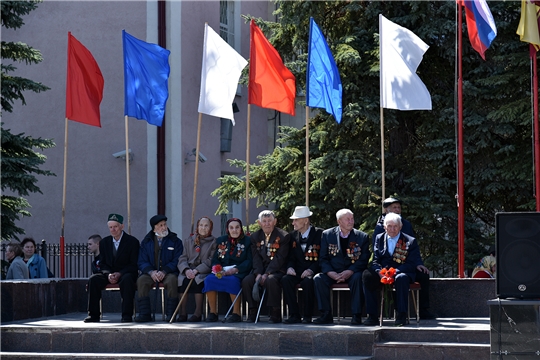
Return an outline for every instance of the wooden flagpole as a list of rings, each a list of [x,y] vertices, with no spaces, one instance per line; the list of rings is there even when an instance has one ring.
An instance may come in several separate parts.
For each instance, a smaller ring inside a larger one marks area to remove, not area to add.
[[[464,238],[465,234],[464,229],[464,219],[465,215],[464,202],[464,165],[463,142],[463,96],[462,92],[463,88],[462,73],[462,5],[458,0],[457,5],[458,29],[457,27],[458,39],[458,93],[458,166],[458,192],[457,196],[458,200],[458,278],[465,278],[464,269]]]
[[[195,170],[194,180],[193,197],[192,209],[191,220],[191,234],[194,234],[194,224],[196,204],[196,199],[198,179],[199,157],[200,141],[200,137],[202,118],[202,114],[203,113],[199,112],[198,121],[197,138],[196,147]]]
[[[538,90],[538,75],[536,50],[532,44],[529,44],[532,64],[532,69],[533,73],[532,75],[533,89],[532,93],[533,99],[533,113],[534,135],[534,139],[535,181],[536,212],[540,212],[540,143],[539,104],[538,99],[539,95]]]
[[[246,215],[245,222],[247,229],[246,233],[249,234],[249,171],[250,165],[249,161],[250,155],[250,131],[251,109],[251,104],[248,104],[247,119],[247,126],[246,149],[246,196],[245,194],[246,200]]]
[[[62,210],[61,228],[60,247],[60,277],[63,278],[65,277],[65,239],[64,235],[65,225],[65,218],[66,196],[66,192],[67,170],[67,156],[68,134],[68,119],[66,116],[65,121],[65,132],[64,155],[63,180],[63,187]]]
[[[126,163],[126,167],[127,189],[127,217],[128,229],[128,233],[131,234],[131,223],[130,200],[130,175],[129,152],[129,147],[128,124],[128,117],[129,116],[125,115],[125,127],[126,149],[126,158],[125,156]]]
[[[306,202],[306,206],[309,206],[309,106],[306,106],[306,117],[305,115],[306,123],[306,138],[305,140],[306,146],[305,161],[306,165],[305,174],[305,190]]]
[[[381,180],[382,196],[383,202],[386,197],[385,194],[385,159],[384,138],[384,113],[382,105],[380,108],[380,123],[381,145]],[[384,206],[383,208],[382,207],[384,213]]]

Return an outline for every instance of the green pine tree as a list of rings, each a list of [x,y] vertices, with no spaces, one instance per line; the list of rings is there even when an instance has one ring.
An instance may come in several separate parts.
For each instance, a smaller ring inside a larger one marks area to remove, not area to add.
[[[33,149],[45,149],[55,146],[53,140],[32,137],[22,134],[13,134],[9,129],[5,129],[2,122],[1,137],[1,187],[2,191],[1,202],[1,240],[18,239],[17,234],[24,234],[24,230],[14,223],[23,217],[32,215],[27,209],[31,206],[25,197],[32,193],[40,192],[35,175],[55,175],[49,171],[40,169],[41,165],[45,162],[46,157]],[[37,64],[43,60],[40,52],[24,43],[18,42],[7,42],[2,40],[1,89],[1,103],[2,111],[13,112],[13,102],[20,100],[25,105],[24,91],[32,91],[37,93],[50,89],[44,85],[25,78],[11,75],[17,68],[7,61],[29,64]],[[37,7],[38,1],[1,1],[1,16],[2,26],[6,28],[17,29],[24,25],[22,17]]]
[[[313,17],[323,32],[336,60],[343,86],[343,120],[339,125],[323,109],[310,120],[310,207],[314,214],[312,221],[319,227],[335,226],[335,211],[345,207],[353,210],[359,228],[369,233],[373,231],[381,209],[381,190],[378,15],[380,14],[414,32],[430,46],[418,70],[432,97],[433,111],[408,111],[384,110],[385,138],[386,195],[395,194],[404,201],[403,214],[414,226],[425,263],[438,276],[455,276],[457,272],[457,228],[456,121],[455,100],[456,2],[302,1],[277,1],[277,24],[257,19],[258,24],[295,74],[298,91],[305,88],[309,16]],[[471,268],[494,241],[495,213],[502,211],[534,211],[532,166],[530,84],[528,46],[515,34],[520,16],[520,2],[489,2],[497,27],[498,35],[487,52],[485,61],[470,47],[463,13],[464,142],[465,160],[466,268]],[[250,165],[250,198],[257,198],[258,206],[275,206],[280,224],[288,224],[294,206],[305,204],[305,130],[282,127],[280,144],[272,153],[261,157],[258,164]],[[245,178],[224,176],[220,187],[212,193],[220,199],[219,213],[225,212],[228,200],[241,201],[245,195]],[[232,160],[231,164],[245,170],[245,160]]]

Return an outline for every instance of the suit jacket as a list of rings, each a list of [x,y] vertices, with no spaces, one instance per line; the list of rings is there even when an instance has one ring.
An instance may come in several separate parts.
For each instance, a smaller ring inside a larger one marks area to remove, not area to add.
[[[231,249],[231,244],[227,234],[220,237],[216,240],[217,248],[212,259],[212,266],[219,264],[223,267],[235,265],[239,272],[233,276],[235,276],[242,280],[245,277],[250,273],[253,267],[253,263],[252,258],[253,254],[251,237],[245,236],[237,242],[237,246],[233,249]],[[222,255],[220,255],[220,251],[224,251]]]
[[[289,248],[290,236],[282,229],[275,227],[271,234],[268,245],[277,251],[273,252],[272,259],[268,255],[268,250],[264,243],[265,239],[265,235],[262,229],[255,232],[251,238],[252,243],[253,267],[255,275],[261,274],[270,274],[278,272],[286,273],[287,259]]]
[[[304,271],[308,269],[312,270],[314,274],[320,273],[320,267],[319,263],[321,239],[323,229],[311,226],[308,236],[305,252],[303,251],[300,242],[302,234],[297,231],[290,232],[290,245],[288,259],[287,268],[293,268],[299,277]]]
[[[380,218],[379,219],[374,231],[372,238],[373,244],[374,244],[376,239],[378,235],[384,233],[385,231],[384,226],[384,222],[385,214],[382,214]],[[414,238],[416,238],[416,236],[411,223],[407,220],[403,218],[401,218],[402,223],[402,227],[401,232]],[[421,262],[416,265],[424,265],[422,258],[420,256],[420,261]]]
[[[361,231],[354,229],[350,232],[348,239],[349,248],[354,250],[353,256],[357,257],[354,261],[350,256],[344,255],[340,248],[339,233],[341,229],[337,226],[326,230],[322,232],[321,246],[320,263],[322,273],[327,273],[331,271],[340,272],[347,270],[351,270],[356,273],[365,270],[367,267],[370,256],[369,245],[369,238],[367,234]]]
[[[387,235],[386,232],[378,235],[375,241],[373,249],[374,253],[372,267],[376,271],[377,271],[385,267],[392,267],[396,269],[396,274],[405,273],[411,278],[411,282],[415,280],[416,268],[417,264],[421,261],[421,257],[418,244],[415,238],[400,232],[398,242],[399,243],[400,239],[407,248],[407,253],[405,261],[401,263],[399,263],[393,260],[393,254],[389,254],[387,243]],[[396,249],[399,247],[396,244]]]
[[[113,247],[114,249],[113,239],[110,235],[104,238],[100,242],[100,256],[101,260],[100,265],[102,274],[107,274],[115,272],[119,272],[123,275],[127,273],[132,273],[135,279],[137,277],[138,271],[137,260],[138,262],[139,249],[140,245],[138,240],[134,237],[123,232],[123,234],[118,248],[116,258],[113,254]]]

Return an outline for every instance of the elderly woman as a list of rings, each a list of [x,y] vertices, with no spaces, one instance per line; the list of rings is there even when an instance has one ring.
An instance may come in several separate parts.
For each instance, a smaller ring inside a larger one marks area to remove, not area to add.
[[[217,291],[226,292],[230,294],[231,301],[233,301],[240,290],[242,279],[252,270],[252,262],[251,239],[244,235],[241,221],[235,217],[227,221],[226,228],[227,235],[221,237],[217,239],[217,250],[214,254],[212,261],[212,266],[220,266],[223,270],[216,274],[212,273],[206,278],[203,292],[207,294],[210,312],[206,322],[215,322],[218,320],[217,309]],[[238,299],[234,304],[233,314],[225,322],[232,323],[241,321],[240,308],[241,303]]]
[[[215,236],[212,236],[213,222],[207,217],[202,217],[197,222],[196,233],[183,242],[184,250],[178,261],[178,268],[180,272],[178,279],[180,298],[182,296],[191,280],[194,280],[189,289],[189,293],[194,293],[196,306],[194,314],[188,320],[186,310],[187,298],[182,302],[178,322],[201,322],[203,297],[202,291],[205,278],[211,271],[211,260],[216,248]]]
[[[24,255],[23,259],[28,267],[30,279],[41,278],[48,278],[48,271],[45,259],[36,253],[36,244],[34,238],[25,238],[21,243],[23,250]]]
[[[29,271],[26,265],[23,260],[23,252],[20,244],[16,243],[9,243],[6,249],[6,257],[10,264],[7,274],[6,279],[29,279]]]

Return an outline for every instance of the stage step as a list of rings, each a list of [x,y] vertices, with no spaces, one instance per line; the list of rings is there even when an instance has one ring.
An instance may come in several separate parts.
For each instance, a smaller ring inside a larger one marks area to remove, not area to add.
[[[106,314],[100,323],[83,323],[85,314],[75,313],[51,318],[46,318],[2,324],[1,329],[1,359],[38,359],[69,358],[76,354],[78,358],[101,359],[166,359],[171,358],[194,359],[340,359],[397,359],[471,359],[488,359],[490,354],[489,343],[489,320],[484,318],[438,319],[398,328],[393,327],[391,322],[386,321],[384,326],[350,326],[350,318],[335,322],[333,326],[269,324],[266,316],[257,324],[243,322],[235,324],[209,323],[178,323],[170,324],[159,321],[141,324],[119,322],[120,314]]]
[[[150,360],[176,359],[191,360],[213,360],[219,357],[206,355],[164,355],[155,354],[151,355],[147,354],[103,354],[81,353],[76,356],[77,359],[102,360],[137,360],[141,359]],[[307,357],[293,356],[235,356],[220,355],[219,359],[230,360],[331,360],[335,359],[346,360],[370,360],[374,357],[343,356],[345,357],[325,357],[311,356]],[[27,353],[0,353],[2,360],[14,360],[41,359],[45,360],[50,359],[73,359],[75,354],[61,353],[49,353],[45,354]]]
[[[476,359],[474,360],[490,359],[490,344],[456,343],[414,342],[392,341],[390,342],[383,342],[375,343],[373,349],[373,359],[377,360],[380,359],[389,360],[393,359],[406,360],[431,359]]]

